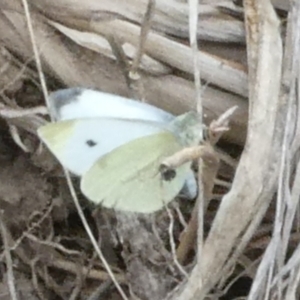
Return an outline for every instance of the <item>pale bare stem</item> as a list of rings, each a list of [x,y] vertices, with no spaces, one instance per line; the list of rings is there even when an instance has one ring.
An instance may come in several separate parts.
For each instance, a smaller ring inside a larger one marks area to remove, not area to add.
[[[181,211],[177,202],[176,202],[173,204],[174,208],[175,209],[179,219],[180,224],[183,226],[184,230],[187,228],[187,224]]]
[[[220,159],[226,163],[226,164],[234,169],[236,169],[238,165],[238,160],[234,158],[233,158],[229,155],[220,149],[216,148],[215,150]]]
[[[286,294],[286,299],[292,299],[297,295],[297,291],[299,287],[300,277],[300,270],[299,266],[295,266],[294,268],[293,281],[289,283]]]
[[[176,255],[179,262],[179,263],[183,264],[185,261],[191,249],[195,248],[194,247],[197,235],[197,230],[198,222],[197,218],[198,210],[198,204],[197,201],[193,210],[187,227],[181,234],[180,238],[180,242],[176,251]]]
[[[114,36],[110,35],[109,34],[106,38],[110,45],[113,53],[117,61],[120,66],[121,71],[125,79],[126,83],[127,86],[130,92],[130,97],[133,99],[139,100],[144,98],[140,96],[140,92],[139,87],[143,88],[144,87],[140,86],[136,89],[133,83],[133,82],[137,81],[138,78],[134,78],[134,76],[130,76],[129,72],[130,68],[130,64],[129,63],[126,55],[121,44]]]
[[[135,98],[135,96],[131,88],[131,79],[128,74],[129,68],[129,64],[125,53],[122,47],[122,46],[114,36],[110,35],[106,36],[106,38],[109,43],[113,53],[117,61],[120,66],[122,73],[126,81],[126,83],[131,93],[132,98]]]
[[[299,16],[300,10],[300,2],[298,1],[294,3],[293,9],[290,14],[289,19],[290,30],[288,29],[291,33],[289,37],[292,43],[292,47],[294,55],[291,55],[292,75],[293,80],[291,80],[292,83],[289,98],[289,108],[287,124],[291,121],[292,116],[294,113],[297,120],[300,116],[299,87],[299,82],[300,62],[299,58],[300,52],[300,20]],[[284,223],[282,238],[283,242],[282,251],[282,255],[286,256],[291,232],[297,209],[299,202],[299,169],[300,165],[298,160],[296,171],[293,180],[294,180],[290,195],[290,199],[286,199],[286,210],[287,210]],[[294,129],[292,145],[291,147],[288,138],[290,128],[286,127],[285,137],[288,143],[283,150],[290,154],[288,164],[297,150],[297,143],[299,146],[299,135],[300,131],[298,121]],[[296,105],[297,109],[294,109]],[[286,166],[289,167],[289,164]]]
[[[170,220],[169,227],[169,233],[170,241],[171,251],[173,258],[174,262],[178,269],[185,277],[186,278],[188,278],[188,274],[187,273],[179,262],[177,258],[176,251],[176,247],[173,234],[174,222],[174,218],[171,211],[170,210],[167,205],[165,206]]]
[[[1,209],[0,214],[0,227],[2,239],[4,246],[4,253],[6,261],[7,273],[7,280],[10,296],[12,300],[16,300],[18,299],[16,290],[14,274],[13,273],[13,264],[11,254],[9,247],[9,244],[7,236],[7,230],[3,220],[3,212]]]
[[[279,96],[282,65],[282,41],[280,35],[280,22],[269,1],[251,1],[245,0],[244,4],[246,16],[247,40],[250,52],[255,54],[249,59],[250,75],[250,98],[249,123],[246,148],[239,163],[230,192],[225,195],[220,205],[203,248],[200,273],[198,265],[191,273],[190,279],[176,300],[197,299],[204,299],[211,290],[228,272],[224,273],[224,267],[233,254],[239,255],[260,223],[271,200],[277,183],[278,159],[281,150],[278,146],[282,140],[282,124],[278,121],[283,119],[285,107]],[[255,15],[255,10],[247,11],[247,7],[255,5],[260,9]],[[258,36],[259,44],[251,46],[254,35]],[[202,285],[199,285],[199,273],[206,274],[202,278]],[[242,242],[245,232],[249,235]],[[226,267],[230,269],[235,261]],[[258,152],[257,145],[261,146]],[[247,230],[252,229],[252,234]]]
[[[112,281],[110,280],[108,280],[99,285],[99,287],[91,294],[87,300],[96,300],[103,299],[104,294],[106,293],[108,289],[112,286]]]
[[[198,13],[199,0],[189,0],[189,36],[193,57],[194,79],[196,99],[196,103],[197,111],[199,115],[199,121],[202,125],[203,111],[201,93],[201,84],[200,71],[198,57],[198,44],[197,40],[198,18]],[[202,270],[200,265],[203,245],[203,215],[204,217],[203,209],[204,205],[203,184],[203,177],[202,173],[203,163],[201,159],[199,159],[198,178],[198,195],[197,199],[198,207],[198,231],[197,229],[198,239],[197,254],[199,266],[199,270]],[[201,280],[201,278],[198,279]]]
[[[0,91],[0,94],[2,94],[10,87],[14,85],[14,83],[21,79],[25,72],[27,68],[28,63],[32,60],[32,58],[27,60],[27,62],[21,64],[18,60],[14,58],[15,57],[4,48],[0,49],[3,51],[4,51],[4,57],[5,57],[10,61],[11,61],[17,65],[20,69],[19,71],[13,79],[13,80],[4,85]],[[4,73],[2,69],[0,72],[0,77],[2,73]],[[9,62],[8,64],[10,64]]]
[[[209,126],[209,138],[210,142],[212,145],[216,144],[224,132],[228,131],[229,129],[228,125],[230,120],[230,119],[236,110],[237,110],[238,106],[233,106],[222,114],[217,120],[213,120]]]
[[[265,252],[252,285],[249,295],[249,299],[255,299],[264,297],[264,299],[273,298],[271,292],[271,285],[275,270],[283,264],[283,259],[281,250],[282,244],[281,235],[284,213],[285,210],[284,205],[285,192],[287,187],[287,182],[283,177],[289,176],[286,173],[286,165],[287,153],[286,149],[287,143],[287,129],[290,125],[290,105],[287,100],[288,96],[286,92],[281,91],[280,99],[283,107],[287,107],[287,111],[282,109],[285,115],[282,114],[282,118],[285,122],[285,127],[283,130],[283,140],[279,146],[278,144],[278,153],[280,153],[280,160],[278,157],[277,164],[279,165],[277,182],[279,183],[277,197],[275,223],[272,238]],[[250,21],[248,25],[249,29],[249,46],[251,46],[250,40],[251,36],[250,33],[254,34],[255,32],[250,14],[253,15],[253,7],[257,9],[254,16],[259,19],[256,20],[256,24],[265,24],[260,21],[262,15],[265,15],[268,8],[270,17],[272,12],[275,15],[269,8],[271,4],[266,2],[262,7],[260,1],[255,1],[255,6],[251,3],[246,4],[246,13],[248,10],[248,18],[246,17]],[[256,43],[252,46],[253,50],[256,50],[256,55],[260,54],[259,57],[253,58],[257,63],[257,70],[254,70],[256,74],[262,76],[257,77],[260,82],[264,82],[264,77],[269,75],[261,73],[260,63],[267,58],[270,48],[262,48],[260,41],[263,38],[260,35],[260,39],[256,39]],[[281,299],[283,288],[281,279],[276,287],[279,294],[279,299]],[[280,87],[283,82],[278,82],[276,86],[266,89],[266,94],[271,95],[270,90]],[[268,74],[270,74],[270,69],[279,66],[279,58],[276,63],[274,60],[272,65],[270,64],[268,69]],[[264,31],[266,42],[268,37],[272,37],[270,28],[268,32]],[[284,80],[285,75],[289,73],[286,68],[283,68],[283,77],[278,79]],[[255,55],[255,51],[251,54]],[[257,101],[260,99],[256,97]],[[274,29],[274,24],[272,24]]]
[[[102,253],[98,245],[86,220],[82,210],[79,203],[74,187],[71,180],[69,172],[64,168],[64,171],[71,194],[79,215],[83,223],[85,229],[98,255],[104,266],[111,278],[120,294],[124,300],[128,300],[127,296],[117,281],[110,267]],[[48,108],[50,107],[45,79],[42,70],[40,58],[39,56],[35,39],[29,10],[27,0],[22,0],[26,17],[29,32],[32,45],[39,75],[44,95]]]
[[[37,269],[36,265],[38,261],[38,257],[34,257],[30,262],[31,271],[32,283],[33,286],[40,299],[44,299],[44,296],[42,292],[39,287],[38,280],[38,275],[37,277],[38,271],[35,269]]]
[[[255,269],[254,268],[257,263],[258,263],[256,259],[253,263],[252,261],[249,262],[249,266],[242,271],[237,275],[233,277],[233,275],[235,274],[235,266],[233,266],[229,272],[230,276],[224,278],[225,281],[227,281],[228,279],[226,278],[231,277],[229,278],[234,277],[233,278],[233,279],[226,283],[226,286],[225,285],[225,282],[224,282],[223,281],[218,284],[218,288],[220,288],[224,285],[225,287],[220,294],[218,294],[218,297],[220,297],[224,296],[228,294],[228,292],[237,281],[241,278],[245,276],[249,276],[250,277],[251,268]],[[235,300],[239,299],[240,298],[235,298]],[[241,299],[245,299],[244,297]]]
[[[91,229],[88,224],[81,207],[78,200],[74,187],[72,183],[71,178],[69,172],[64,169],[66,179],[73,199],[80,218],[87,233],[97,254],[100,259],[113,282],[115,286],[124,300],[128,300],[128,299],[125,293],[116,279],[112,271],[101,250],[100,249],[98,244],[95,238],[92,233]]]
[[[79,298],[79,294],[80,295],[83,288],[83,276],[80,271],[81,270],[77,270],[76,277],[74,281],[74,283],[75,287],[74,287],[70,296],[69,295],[69,300],[75,300]]]
[[[11,136],[14,141],[25,153],[29,153],[30,151],[22,141],[17,128],[15,125],[8,124],[9,128],[9,133],[10,131]]]
[[[235,112],[238,108],[238,106],[233,106],[227,110],[221,115],[219,117],[215,122],[215,123],[218,127],[227,126],[230,119]]]
[[[6,118],[18,118],[33,115],[37,114],[46,115],[48,114],[48,111],[46,107],[44,106],[38,106],[33,108],[25,109],[16,109],[9,107],[0,104],[0,113],[1,117]]]
[[[194,79],[196,98],[197,111],[199,114],[201,124],[202,122],[203,112],[201,94],[201,90],[200,71],[198,59],[198,44],[197,40],[198,18],[198,9],[199,1],[197,0],[189,0],[189,36],[190,44],[192,51],[193,59],[194,75]]]
[[[37,243],[42,245],[46,245],[50,247],[52,247],[59,250],[63,253],[64,253],[68,255],[75,255],[80,256],[81,254],[81,252],[75,250],[71,250],[64,247],[64,246],[54,242],[41,240],[39,239],[35,236],[27,232],[24,233],[24,234],[28,239],[33,241]]]
[[[31,42],[33,48],[34,56],[41,84],[44,97],[48,108],[50,108],[50,105],[48,97],[48,92],[44,74],[42,68],[40,57],[38,51],[37,45],[33,30],[32,21],[30,15],[30,13],[27,0],[22,0],[22,2],[24,9],[25,14],[29,33]]]
[[[289,273],[293,272],[293,270],[295,267],[300,265],[300,245],[299,243],[296,249],[295,249],[293,254],[289,259],[285,265],[275,277],[274,275],[274,277],[271,288],[273,288],[277,286],[279,280],[280,280],[287,277]]]
[[[70,273],[76,275],[78,271],[79,267],[76,263],[69,260],[58,259],[56,258],[55,260],[47,262],[49,263],[46,265],[52,268],[55,268],[61,271],[62,270]],[[80,266],[80,271],[83,275],[84,276],[89,279],[101,281],[106,280],[110,280],[110,277],[107,272],[101,270],[95,269],[89,268],[91,267],[82,266],[81,268]],[[118,281],[122,283],[126,283],[126,278],[124,274],[123,273],[119,273],[115,275]]]
[[[142,56],[144,52],[145,45],[147,38],[147,36],[149,32],[151,27],[151,23],[155,12],[156,0],[148,0],[148,2],[147,9],[142,22],[141,27],[141,31],[139,39],[138,47],[129,73],[130,78],[135,79],[138,77],[137,72]]]
[[[224,180],[216,179],[215,178],[214,183],[220,186],[225,187],[229,189],[230,189],[232,184],[231,183]]]
[[[218,169],[219,164],[219,160],[212,147],[208,144],[206,147],[205,155],[203,155],[203,190],[204,200],[203,207],[203,211],[205,211],[208,205],[209,201],[212,197],[212,191],[214,184],[214,180],[216,176]],[[198,206],[198,202],[196,201],[188,226],[185,230],[181,235],[179,244],[177,250],[177,257],[179,262],[184,263],[190,251],[194,247],[197,236],[198,218],[198,213],[199,209]],[[199,276],[197,276],[197,281],[199,280]]]
[[[166,158],[161,164],[161,168],[172,169],[174,169],[182,165],[187,162],[198,159],[202,156],[204,151],[205,151],[206,146],[195,146],[191,147],[185,148]]]
[[[0,93],[0,97],[1,95],[2,100],[6,105],[10,105],[11,107],[16,108],[18,107],[17,104],[3,93]],[[0,106],[1,109],[5,107],[5,106],[1,101]]]
[[[278,182],[278,188],[276,206],[276,215],[274,229],[272,239],[277,242],[276,260],[274,259],[271,264],[270,271],[276,268],[279,272],[283,267],[286,253],[290,236],[290,232],[284,231],[284,222],[287,216],[285,213],[288,208],[291,208],[291,199],[289,186],[290,170],[289,166],[291,162],[291,150],[290,146],[291,142],[291,132],[294,130],[293,125],[293,117],[295,106],[295,99],[296,81],[299,76],[299,42],[300,38],[299,25],[300,20],[299,15],[300,10],[299,1],[297,6],[296,3],[289,17],[290,20],[288,30],[289,28],[288,34],[291,42],[286,44],[286,51],[289,51],[290,58],[289,61],[291,65],[291,72],[285,73],[290,79],[290,91],[288,99],[288,108],[284,131],[284,137],[282,147],[280,166]],[[283,278],[280,278],[276,286],[279,300],[281,299],[283,294]],[[268,283],[268,288],[271,284],[271,278]],[[287,235],[282,237],[282,231]]]
[[[291,239],[290,233],[294,219],[295,213],[299,198],[299,192],[297,188],[295,190],[295,183],[299,174],[299,166],[297,166],[296,176],[294,178],[294,185],[291,194],[289,189],[290,167],[290,162],[292,154],[290,145],[291,133],[294,129],[293,115],[295,111],[295,84],[299,74],[299,11],[300,7],[298,1],[298,5],[293,7],[289,17],[287,42],[285,51],[286,55],[282,83],[289,87],[289,95],[284,95],[287,105],[287,116],[284,125],[284,136],[281,148],[280,167],[279,171],[277,201],[275,223],[271,242],[268,246],[266,253],[271,252],[270,247],[272,250],[272,256],[264,255],[258,274],[263,271],[268,275],[267,287],[265,289],[265,298],[272,297],[275,293],[278,299],[282,298],[287,280],[285,279],[287,275],[282,271],[292,262],[293,256],[284,266],[284,261],[286,254],[288,243]],[[257,275],[250,293],[251,300],[257,296],[262,281]],[[290,278],[294,275],[292,268],[289,276]],[[271,295],[271,289],[275,290],[274,287],[277,289]],[[292,298],[286,296],[285,300]],[[275,278],[276,272],[275,271],[279,273]],[[295,135],[293,137],[295,142]],[[299,268],[294,265],[293,267]]]

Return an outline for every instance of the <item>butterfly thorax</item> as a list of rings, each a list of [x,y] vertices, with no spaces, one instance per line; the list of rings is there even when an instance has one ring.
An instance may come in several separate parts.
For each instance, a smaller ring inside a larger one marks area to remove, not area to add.
[[[197,145],[203,140],[203,126],[200,122],[199,115],[195,112],[191,111],[191,112],[186,113],[177,117],[170,125],[171,130],[178,136],[178,138],[182,144],[182,145],[186,146],[190,146]]]

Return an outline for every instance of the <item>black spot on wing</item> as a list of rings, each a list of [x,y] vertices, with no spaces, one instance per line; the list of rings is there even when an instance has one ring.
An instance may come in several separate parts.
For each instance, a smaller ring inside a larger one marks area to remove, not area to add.
[[[159,170],[161,174],[162,179],[165,181],[172,181],[176,176],[176,170],[172,168],[170,168],[164,165],[161,165],[159,169]]]
[[[97,142],[91,139],[90,139],[86,141],[86,143],[89,147],[93,147],[97,145]]]

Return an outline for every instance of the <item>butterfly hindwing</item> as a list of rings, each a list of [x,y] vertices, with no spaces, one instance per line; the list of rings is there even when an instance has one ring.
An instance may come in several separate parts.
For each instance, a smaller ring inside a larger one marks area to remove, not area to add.
[[[136,120],[109,118],[88,118],[84,119],[67,120],[49,124],[38,129],[38,135],[60,162],[65,167],[74,174],[81,176],[101,157],[116,148],[138,138],[160,132],[166,126],[160,123],[140,120]]]
[[[182,148],[173,134],[169,132],[162,132],[153,135],[136,139],[110,152],[98,160],[92,167],[82,178],[81,185],[81,189],[84,195],[96,204],[100,204],[108,208],[114,208],[119,210],[143,213],[149,213],[154,212],[162,208],[173,199],[180,191],[184,184],[187,173],[190,171],[190,164],[186,164],[176,169],[176,177],[168,181],[162,179],[159,169],[161,161],[166,157],[173,154]]]

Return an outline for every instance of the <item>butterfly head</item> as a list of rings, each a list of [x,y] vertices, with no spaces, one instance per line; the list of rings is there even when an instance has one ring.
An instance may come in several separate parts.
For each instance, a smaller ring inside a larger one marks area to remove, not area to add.
[[[176,134],[179,138],[179,139],[184,146],[189,146],[198,145],[203,139],[203,131],[204,127],[201,123],[199,117],[199,115],[195,112],[192,111],[181,115],[174,120],[171,124],[171,130],[176,133]]]

